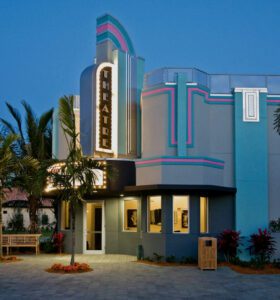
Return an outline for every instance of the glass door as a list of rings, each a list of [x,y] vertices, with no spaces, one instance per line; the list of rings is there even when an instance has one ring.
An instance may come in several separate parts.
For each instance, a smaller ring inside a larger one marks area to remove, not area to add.
[[[97,253],[104,253],[104,205],[103,201],[85,203],[84,222],[85,227],[84,242],[84,253],[92,254]]]

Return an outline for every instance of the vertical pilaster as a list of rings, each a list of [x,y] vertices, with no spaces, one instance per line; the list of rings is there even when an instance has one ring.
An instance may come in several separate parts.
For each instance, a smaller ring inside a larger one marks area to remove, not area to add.
[[[177,106],[177,138],[178,142],[177,147],[177,156],[186,156],[186,144],[187,122],[187,105],[186,84],[186,79],[185,74],[178,73],[177,76],[177,94],[176,98]]]
[[[247,236],[257,231],[258,228],[266,228],[268,225],[268,152],[267,129],[266,89],[246,89],[236,88],[235,91],[235,182],[237,190],[236,197],[236,229],[241,231],[242,235]]]

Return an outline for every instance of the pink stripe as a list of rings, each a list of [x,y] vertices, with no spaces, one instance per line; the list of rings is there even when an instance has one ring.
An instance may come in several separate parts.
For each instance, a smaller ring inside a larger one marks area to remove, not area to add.
[[[266,102],[271,103],[280,103],[280,99],[275,99],[277,100],[266,100]]]
[[[145,92],[141,95],[144,97],[155,94],[167,91],[171,91],[171,144],[177,144],[177,142],[175,138],[175,95],[174,88],[162,88],[160,89],[153,90],[151,91]]]
[[[106,31],[109,31],[114,34],[120,43],[123,51],[128,51],[128,47],[126,42],[119,30],[113,25],[109,23],[105,23],[107,24],[99,25],[101,26],[97,27],[97,34],[100,34]]]
[[[153,163],[170,162],[185,162],[202,163],[208,163],[214,165],[220,166],[224,166],[224,163],[218,162],[213,161],[205,159],[184,159],[168,158],[164,159],[162,158],[158,158],[160,159],[155,159],[143,161],[140,161],[136,162],[136,165],[143,165]]]

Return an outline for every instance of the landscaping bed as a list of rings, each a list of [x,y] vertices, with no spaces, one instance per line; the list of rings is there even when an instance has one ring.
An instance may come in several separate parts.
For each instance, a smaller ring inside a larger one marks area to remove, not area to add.
[[[50,273],[67,274],[72,274],[90,272],[94,270],[87,264],[85,263],[77,263],[77,262],[73,264],[75,265],[65,265],[67,266],[60,264],[53,264],[51,268],[47,269],[45,270]]]
[[[0,263],[10,263],[15,262],[22,261],[22,259],[20,259],[15,256],[1,256],[0,259]]]
[[[260,274],[258,275],[267,274],[280,274],[280,268],[277,267],[272,264],[267,264],[261,268],[256,268],[248,266],[242,266],[229,263],[225,262],[221,263],[219,263],[219,266],[226,266],[230,268],[232,270],[238,273],[243,274]]]

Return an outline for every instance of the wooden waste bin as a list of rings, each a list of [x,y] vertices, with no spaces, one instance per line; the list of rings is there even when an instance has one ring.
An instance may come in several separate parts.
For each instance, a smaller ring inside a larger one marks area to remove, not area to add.
[[[208,269],[211,270],[216,270],[217,268],[217,240],[216,238],[208,237],[200,237],[198,240],[198,267],[202,270]]]

